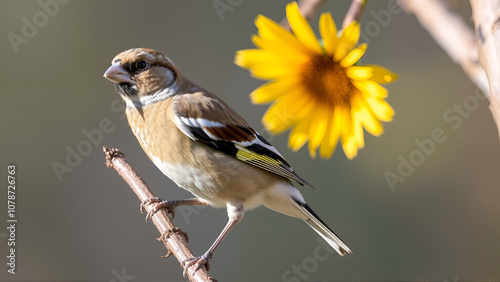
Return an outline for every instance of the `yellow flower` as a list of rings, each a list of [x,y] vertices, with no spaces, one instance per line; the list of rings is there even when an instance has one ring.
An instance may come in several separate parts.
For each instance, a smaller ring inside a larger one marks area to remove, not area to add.
[[[321,158],[330,158],[340,138],[346,157],[352,160],[357,154],[358,148],[364,148],[363,128],[373,135],[378,136],[383,133],[382,121],[392,121],[394,111],[385,100],[388,91],[380,85],[397,80],[397,75],[382,67],[374,65],[359,66],[355,65],[365,52],[368,45],[362,44],[356,47],[360,34],[360,24],[354,21],[339,34],[330,13],[323,13],[320,18],[319,28],[323,42],[319,42],[310,26],[300,12],[296,3],[292,2],[286,6],[287,19],[294,33],[292,34],[265,16],[259,15],[255,21],[259,35],[253,35],[252,40],[258,49],[241,50],[236,53],[235,63],[240,66],[249,69],[254,77],[271,80],[251,93],[251,98],[254,103],[273,103],[264,116],[262,121],[267,130],[274,134],[278,134],[290,128],[289,145],[296,152],[308,141],[310,156],[315,157],[318,146]]]

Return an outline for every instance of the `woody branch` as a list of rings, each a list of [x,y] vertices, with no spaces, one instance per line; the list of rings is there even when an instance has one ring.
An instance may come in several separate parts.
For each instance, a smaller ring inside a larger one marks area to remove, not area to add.
[[[475,27],[476,40],[479,49],[478,53],[480,62],[487,75],[489,86],[490,108],[498,129],[500,136],[500,1],[488,0],[471,0],[472,14]]]
[[[163,242],[165,246],[177,259],[181,264],[185,260],[194,256],[188,246],[187,239],[173,224],[167,213],[162,208],[155,213],[151,215],[152,221],[162,236],[158,239]],[[117,149],[110,149],[103,146],[103,150],[106,156],[106,166],[115,169],[118,173],[123,178],[138,197],[141,202],[142,202],[154,196],[143,180],[132,168],[126,161],[123,153]],[[216,281],[209,274],[205,266],[201,266],[199,270],[195,271],[194,265],[187,269],[187,274],[190,281]],[[145,208],[148,213],[153,211],[153,205],[147,205]]]
[[[482,92],[490,101],[490,109],[500,134],[500,64],[499,57],[500,43],[497,24],[500,3],[495,0],[471,0],[476,33],[468,26],[460,16],[450,10],[443,0],[399,0],[401,5],[406,11],[414,14],[422,25],[450,57],[454,61],[460,65],[469,78]]]

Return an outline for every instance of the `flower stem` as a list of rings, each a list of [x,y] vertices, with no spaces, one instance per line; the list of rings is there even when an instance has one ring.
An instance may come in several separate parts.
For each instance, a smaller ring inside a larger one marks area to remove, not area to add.
[[[342,27],[345,28],[353,21],[358,21],[360,17],[364,7],[368,1],[369,0],[353,0],[349,9],[343,21]]]

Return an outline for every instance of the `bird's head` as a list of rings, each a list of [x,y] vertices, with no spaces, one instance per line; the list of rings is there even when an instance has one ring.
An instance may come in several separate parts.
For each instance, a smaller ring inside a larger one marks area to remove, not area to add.
[[[144,48],[134,48],[122,52],[113,58],[111,65],[104,74],[104,77],[114,83],[116,89],[126,102],[133,102],[135,103],[152,99],[157,95],[162,95],[174,94],[178,86],[176,81],[180,75],[173,64],[170,59],[159,52],[152,49]]]

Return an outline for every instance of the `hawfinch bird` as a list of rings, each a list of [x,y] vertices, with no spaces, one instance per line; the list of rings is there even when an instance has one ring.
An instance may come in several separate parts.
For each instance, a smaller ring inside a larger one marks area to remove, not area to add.
[[[202,256],[183,261],[185,271],[190,265],[200,266],[207,263],[214,251],[231,229],[242,219],[244,211],[263,205],[275,211],[304,221],[341,255],[352,252],[318,216],[306,203],[299,191],[292,185],[292,181],[302,185],[312,186],[298,175],[280,153],[245,121],[237,112],[215,95],[191,82],[182,75],[169,58],[154,50],[145,48],[135,48],[120,53],[112,60],[112,64],[103,76],[112,82],[126,104],[126,114],[130,126],[146,154],[163,173],[180,187],[192,193],[196,198],[182,200],[162,201],[156,198],[148,202],[156,204],[155,210],[166,207],[171,211],[180,205],[205,205],[227,208],[229,221],[213,244]]]

